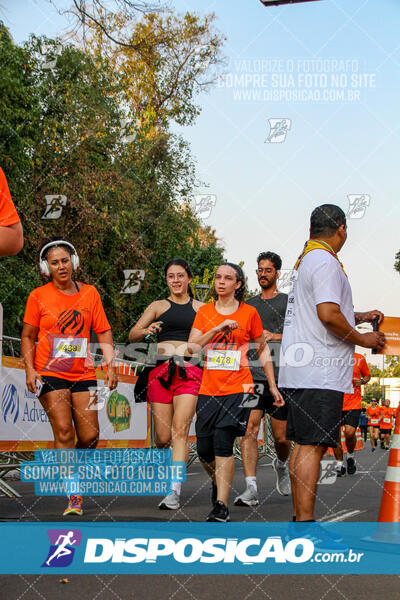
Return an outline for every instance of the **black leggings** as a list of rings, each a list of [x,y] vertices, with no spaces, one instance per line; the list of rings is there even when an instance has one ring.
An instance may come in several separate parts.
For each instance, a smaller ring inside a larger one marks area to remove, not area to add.
[[[206,463],[212,463],[215,459],[216,456],[221,457],[229,457],[233,455],[233,447],[235,439],[238,436],[236,427],[228,427],[224,428],[216,428],[212,435],[204,437],[197,437],[197,451],[200,461]]]

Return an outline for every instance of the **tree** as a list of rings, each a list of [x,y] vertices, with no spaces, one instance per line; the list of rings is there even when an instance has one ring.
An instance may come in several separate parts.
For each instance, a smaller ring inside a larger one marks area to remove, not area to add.
[[[398,356],[386,356],[385,359],[385,376],[388,377],[400,377],[400,357]]]
[[[135,20],[128,11],[100,15],[100,24],[91,22],[84,43],[85,50],[91,54],[97,61],[108,62],[110,71],[124,88],[119,100],[126,106],[126,114],[134,130],[145,131],[147,135],[154,136],[162,129],[168,128],[173,121],[181,125],[192,125],[201,110],[193,101],[199,93],[207,90],[217,77],[214,67],[222,62],[221,49],[224,37],[213,29],[215,14],[210,14],[203,17],[189,12],[179,16],[168,9],[161,12],[145,13],[140,21]]]
[[[381,378],[382,376],[382,370],[381,370],[375,365],[371,363],[367,363],[369,368],[371,377],[377,377]]]
[[[111,70],[107,61],[101,61],[71,45],[61,46],[57,40],[33,37],[21,48],[15,45],[5,27],[0,27],[0,59],[4,67],[0,84],[0,107],[2,114],[0,125],[0,162],[6,173],[12,194],[22,219],[25,233],[25,245],[21,254],[1,263],[0,295],[4,308],[5,334],[19,336],[26,299],[31,290],[42,283],[37,267],[38,251],[48,236],[65,237],[77,247],[82,263],[80,278],[98,286],[117,340],[125,341],[129,328],[149,302],[165,292],[163,265],[170,258],[179,254],[191,263],[195,273],[202,273],[205,267],[221,261],[223,252],[213,231],[203,227],[192,211],[180,199],[192,195],[196,179],[194,163],[188,146],[183,139],[165,130],[153,135],[139,130],[134,138],[127,137],[121,125],[125,112],[120,103],[122,84]],[[140,290],[135,296],[121,293],[124,283],[124,270],[146,271]],[[57,219],[45,219],[47,198],[65,202]]]
[[[374,397],[375,398],[379,401],[382,397],[382,388],[380,384],[378,383],[370,383],[372,384],[367,384],[364,386],[364,390],[363,401],[370,403],[372,398]]]

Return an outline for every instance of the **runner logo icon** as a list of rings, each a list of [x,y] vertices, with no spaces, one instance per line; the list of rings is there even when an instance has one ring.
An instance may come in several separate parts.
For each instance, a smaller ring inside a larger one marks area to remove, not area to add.
[[[41,567],[53,567],[57,568],[70,566],[74,558],[75,548],[80,546],[82,537],[82,534],[80,530],[67,529],[63,530],[57,529],[47,530],[50,542],[50,546],[47,557]]]
[[[2,395],[1,400],[1,409],[3,416],[4,422],[7,422],[7,418],[9,418],[10,422],[15,423],[17,420],[19,413],[19,396],[16,388],[13,384],[9,384],[4,386]]]

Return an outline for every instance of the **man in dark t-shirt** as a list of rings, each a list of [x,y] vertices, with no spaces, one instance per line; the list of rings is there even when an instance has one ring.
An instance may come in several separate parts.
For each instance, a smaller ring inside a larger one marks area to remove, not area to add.
[[[277,455],[273,462],[273,467],[277,475],[276,488],[281,495],[290,495],[290,480],[287,461],[290,451],[290,443],[286,439],[287,405],[277,407],[273,405],[273,401],[263,369],[259,361],[257,352],[254,348],[249,350],[248,357],[254,383],[254,391],[253,402],[246,433],[241,443],[243,466],[246,482],[246,490],[235,499],[235,504],[242,506],[258,506],[256,472],[258,453],[257,437],[261,421],[266,411],[270,416],[271,420],[271,427]],[[258,268],[256,272],[262,293],[250,299],[246,302],[255,307],[259,313],[273,361],[275,380],[278,381],[280,348],[288,295],[277,290],[277,281],[279,277],[282,262],[280,257],[272,252],[262,252],[257,259]],[[284,391],[280,390],[285,399]]]

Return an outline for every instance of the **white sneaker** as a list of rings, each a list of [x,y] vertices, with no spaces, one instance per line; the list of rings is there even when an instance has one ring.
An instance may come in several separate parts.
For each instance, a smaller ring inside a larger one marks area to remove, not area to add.
[[[287,464],[283,467],[278,466],[278,459],[274,458],[272,465],[275,471],[277,477],[276,482],[276,488],[279,494],[282,495],[287,496],[291,494],[291,488],[289,472],[288,466]]]
[[[238,506],[258,506],[259,502],[257,495],[257,491],[251,484],[245,491],[234,500],[234,504]]]
[[[173,491],[169,494],[162,500],[158,506],[159,509],[164,510],[176,510],[180,508],[180,499],[178,495],[175,491]]]

